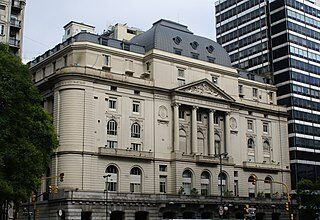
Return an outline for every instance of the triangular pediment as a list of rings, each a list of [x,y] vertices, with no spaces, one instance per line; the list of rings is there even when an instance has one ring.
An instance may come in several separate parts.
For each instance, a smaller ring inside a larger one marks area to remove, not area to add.
[[[189,93],[193,95],[196,95],[208,97],[217,99],[221,99],[227,101],[231,101],[231,102],[235,101],[231,96],[226,93],[221,89],[217,86],[207,79],[203,79],[198,81],[178,87],[179,88],[174,89],[175,92]]]

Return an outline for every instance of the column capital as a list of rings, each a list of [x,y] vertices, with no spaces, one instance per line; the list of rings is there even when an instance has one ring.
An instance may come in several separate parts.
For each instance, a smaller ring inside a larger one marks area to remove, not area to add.
[[[176,107],[179,106],[177,107],[181,106],[181,104],[177,102],[176,102],[172,103],[173,108],[174,107]]]
[[[197,106],[192,106],[192,110],[196,110],[200,108]]]
[[[214,109],[209,109],[209,112],[215,113],[217,111]]]
[[[230,116],[231,114],[231,112],[225,112],[226,117],[227,116]]]

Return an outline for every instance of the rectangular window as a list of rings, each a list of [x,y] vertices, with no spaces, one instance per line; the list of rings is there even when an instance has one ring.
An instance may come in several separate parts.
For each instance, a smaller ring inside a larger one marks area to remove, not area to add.
[[[117,87],[115,86],[111,86],[110,89],[112,91],[117,91]]]
[[[108,66],[109,68],[110,64],[110,56],[108,55],[103,55],[103,66]]]
[[[141,184],[139,183],[130,183],[130,192],[134,193],[138,193],[141,192]]]
[[[135,151],[141,151],[141,144],[133,143],[131,143],[131,149]]]
[[[264,133],[268,133],[269,131],[268,123],[263,123],[263,131]]]
[[[136,95],[140,95],[140,91],[136,90],[134,90],[134,94]]]
[[[258,97],[258,89],[257,88],[253,88],[252,91],[253,98],[254,97]]]
[[[53,71],[57,70],[56,69],[56,61],[54,61],[53,63],[52,61]]]
[[[68,63],[68,56],[66,55],[63,57],[64,61],[64,67],[67,67]]]
[[[175,48],[174,51],[175,54],[180,55],[182,54],[182,50],[180,49]]]
[[[159,171],[164,172],[168,171],[167,170],[167,165],[159,165]]]
[[[239,94],[241,94],[239,95],[243,94],[243,85],[238,85]]]
[[[191,51],[191,57],[195,59],[199,59],[199,54],[195,53],[192,53]]]
[[[46,72],[46,67],[43,67],[42,70],[42,76],[44,79]]]
[[[273,101],[273,92],[269,92],[269,102],[272,103]]]
[[[122,43],[123,49],[127,51],[130,51],[130,44],[126,43]]]
[[[133,104],[133,112],[135,113],[139,113],[140,102],[138,102],[134,101]]]
[[[109,109],[114,109],[115,111],[116,107],[116,100],[114,99],[109,99]]]
[[[209,57],[208,55],[207,59],[208,57],[208,62],[213,63],[215,63],[215,58],[213,57]]]
[[[201,115],[202,117],[201,113],[197,113],[197,121],[200,122],[202,121],[202,118]]]
[[[183,110],[179,110],[179,119],[185,119],[185,111]]]
[[[160,176],[160,184],[159,182],[160,186],[160,193],[166,193],[167,178],[167,176]]]
[[[149,73],[151,69],[150,68],[151,65],[150,62],[147,62],[146,64],[146,68]]]
[[[185,70],[181,69],[178,69],[178,77],[180,77],[184,78],[185,76]]]
[[[107,143],[108,144],[104,147],[111,148],[117,148],[117,141],[112,141],[108,140]]]
[[[4,5],[0,5],[0,10],[5,10],[6,8],[6,6]]]
[[[252,120],[248,120],[247,122],[247,126],[248,130],[253,131],[253,121]]]
[[[185,79],[178,79],[178,86],[180,86],[185,85]]]
[[[4,35],[4,25],[0,25],[0,35]]]
[[[218,125],[219,123],[219,118],[220,117],[216,116],[214,118],[214,124]]]

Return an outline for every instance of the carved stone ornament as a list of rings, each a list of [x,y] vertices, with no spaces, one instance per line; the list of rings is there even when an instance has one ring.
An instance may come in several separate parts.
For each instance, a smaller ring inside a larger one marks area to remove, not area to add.
[[[199,85],[196,85],[192,87],[186,89],[185,92],[190,92],[190,93],[203,95],[219,97],[219,93],[216,91],[215,91],[211,88],[205,83],[203,83]]]
[[[166,107],[164,106],[160,106],[159,109],[159,113],[157,114],[161,117],[160,118],[164,119],[168,117],[168,112]]]
[[[231,117],[230,120],[230,128],[232,129],[236,129],[237,127],[237,122],[235,118],[233,117]]]

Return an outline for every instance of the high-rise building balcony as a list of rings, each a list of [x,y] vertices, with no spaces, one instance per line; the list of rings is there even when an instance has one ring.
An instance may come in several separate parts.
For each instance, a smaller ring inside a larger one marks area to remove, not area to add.
[[[14,37],[10,37],[9,40],[9,46],[18,47],[20,47],[20,40],[19,40]]]
[[[12,6],[11,4],[12,8],[12,10],[18,11],[22,10],[22,5],[21,1],[15,0],[12,1]]]
[[[19,20],[15,18],[11,18],[10,21],[10,25],[13,27],[17,28],[21,28],[21,20]]]

